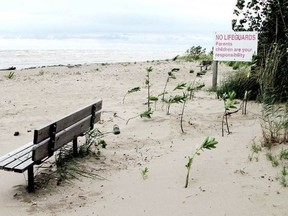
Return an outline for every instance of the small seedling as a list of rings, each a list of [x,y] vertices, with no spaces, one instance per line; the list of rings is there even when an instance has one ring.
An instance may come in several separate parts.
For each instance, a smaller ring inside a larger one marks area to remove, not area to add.
[[[262,152],[262,148],[261,145],[257,145],[256,143],[253,143],[251,147],[252,154],[248,157],[250,161],[252,161],[254,157],[256,161],[258,161],[258,157],[256,156],[254,156],[254,154],[258,154],[261,150]]]
[[[45,74],[45,71],[44,70],[40,70],[38,74],[38,76],[41,76]]]
[[[206,85],[203,83],[196,83],[196,86],[193,82],[193,85],[192,83],[188,85],[187,90],[189,93],[189,99],[191,100],[193,98],[195,90],[196,91],[201,89]]]
[[[148,169],[146,166],[142,171],[141,169],[141,174],[143,179],[146,179],[148,175],[149,170]]]
[[[240,173],[241,175],[245,175],[246,174],[245,169],[245,168],[237,170],[233,173]]]
[[[9,72],[8,76],[7,74],[6,77],[8,79],[13,79],[15,75],[15,72]]]
[[[165,99],[165,95],[167,94],[166,90],[168,83],[170,80],[171,79],[176,79],[176,76],[172,73],[176,70],[173,71],[173,68],[172,71],[168,72],[168,77],[167,77],[163,92],[158,96],[162,96],[162,99],[160,100],[164,101]]]
[[[287,179],[288,171],[286,167],[287,166],[283,166],[280,173],[280,176],[276,178],[283,187],[288,187],[288,183]]]
[[[145,118],[149,118],[150,120],[152,113],[153,115],[153,110],[152,112],[151,108],[148,108],[147,110],[143,112],[138,115],[128,119],[126,123],[126,126],[130,120],[138,117]]]
[[[146,73],[147,71],[146,77],[147,77],[145,81],[145,85],[147,86],[147,91],[148,97],[147,95],[148,103],[147,101],[148,107],[149,110],[150,106],[150,86],[151,88],[150,81],[150,74],[153,70],[152,66],[148,67],[150,68],[146,68]]]
[[[183,120],[185,107],[188,96],[187,94],[183,93],[183,97],[182,101],[183,99],[182,109],[180,121],[180,125],[182,133],[184,133],[183,124]]]
[[[169,96],[171,97],[167,100],[165,100],[165,103],[167,103],[167,115],[170,115],[170,110],[171,104],[179,103],[183,103],[185,100],[185,99],[182,94],[182,97],[181,95],[177,95],[175,96]]]
[[[229,116],[239,111],[236,106],[238,103],[235,99],[236,94],[235,91],[231,91],[233,92],[224,93],[222,96],[222,99],[224,103],[224,112],[222,120],[222,138],[224,135],[224,124],[226,124],[227,131],[228,135],[231,133],[229,128],[228,117]],[[236,109],[238,110],[232,111],[230,110],[232,109]]]
[[[277,158],[277,155],[274,155],[270,152],[266,153],[266,155],[267,161],[268,159],[271,163],[273,167],[277,167],[279,164],[279,162]]]
[[[284,160],[282,159],[287,160],[288,160],[288,149],[284,149],[282,148],[279,155],[280,160]]]
[[[208,136],[203,142],[200,147],[196,148],[195,152],[190,156],[188,158],[188,163],[184,166],[187,168],[187,172],[186,179],[185,188],[187,188],[189,183],[189,178],[190,172],[192,165],[194,159],[196,155],[200,155],[200,151],[204,151],[204,149],[206,149],[210,150],[216,148],[216,145],[219,143],[214,139],[216,138],[211,138],[211,140]]]
[[[171,104],[179,103],[183,103],[187,98],[186,99],[186,94],[181,95],[177,95],[173,96],[170,95],[169,99],[164,99],[164,102],[167,103],[167,115],[171,114],[170,113],[170,108]],[[178,90],[182,90],[186,87],[186,83],[179,83],[173,90],[173,91]]]
[[[140,91],[142,89],[139,87],[135,87],[131,89],[127,91],[128,92],[124,95],[122,103],[124,104],[124,101],[127,95],[132,93]]]
[[[155,104],[155,111],[156,109],[156,104],[158,100],[158,97],[154,96],[150,96],[150,101],[153,101]]]

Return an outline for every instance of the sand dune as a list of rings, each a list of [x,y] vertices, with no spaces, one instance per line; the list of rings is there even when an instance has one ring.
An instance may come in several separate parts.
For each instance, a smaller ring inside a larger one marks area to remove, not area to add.
[[[259,123],[260,105],[249,101],[247,116],[237,113],[229,118],[232,134],[221,137],[221,120],[223,113],[223,102],[216,98],[215,93],[207,91],[211,86],[212,80],[211,69],[203,77],[196,77],[196,73],[199,69],[195,63],[172,61],[155,61],[149,62],[83,65],[79,67],[50,67],[16,71],[13,79],[7,79],[4,72],[0,74],[1,99],[0,104],[0,151],[2,155],[32,140],[33,129],[45,124],[99,99],[103,99],[102,121],[96,127],[103,131],[108,131],[117,123],[121,129],[121,135],[106,135],[105,140],[108,144],[107,149],[102,149],[100,160],[90,160],[85,164],[107,180],[99,180],[84,178],[58,186],[51,181],[46,187],[37,190],[35,194],[28,194],[24,189],[26,185],[25,175],[1,171],[0,207],[3,215],[112,215],[151,215],[163,215],[167,216],[186,215],[287,215],[286,207],[288,191],[275,180],[277,172],[265,158],[264,153],[260,155],[258,162],[248,160],[252,140],[258,142],[261,137],[261,128]],[[177,79],[169,81],[167,89],[170,93],[178,82],[205,82],[205,88],[195,93],[194,99],[187,102],[185,109],[183,126],[185,133],[180,132],[180,116],[182,104],[172,104],[170,116],[166,114],[166,106],[159,101],[156,106],[152,105],[154,112],[151,119],[134,118],[126,124],[128,119],[137,115],[146,109],[147,90],[145,87],[146,69],[149,65],[153,67],[151,74],[151,95],[159,95],[163,90],[168,72],[174,68],[180,68],[179,72],[175,73]],[[188,188],[184,188],[187,158],[207,136],[214,137],[219,142],[217,148],[211,151],[206,150],[194,160]],[[227,73],[231,71],[227,66],[219,65],[219,81]],[[126,96],[124,104],[123,98],[127,91],[138,85],[142,90]],[[149,170],[144,180],[141,172],[146,166]],[[19,131],[21,136],[13,136],[15,131]],[[192,68],[195,73],[189,73]]]

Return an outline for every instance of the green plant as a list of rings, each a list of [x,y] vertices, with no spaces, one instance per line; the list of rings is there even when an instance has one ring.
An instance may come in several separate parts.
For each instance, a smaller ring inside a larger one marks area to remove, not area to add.
[[[279,155],[280,160],[288,160],[288,149],[284,149],[282,146],[282,148]]]
[[[196,155],[200,155],[200,151],[204,151],[206,149],[210,150],[216,148],[216,145],[219,143],[214,139],[216,138],[211,138],[211,140],[208,136],[198,148],[196,148],[195,152],[190,156],[188,156],[188,161],[186,165],[185,166],[187,169],[187,173],[186,177],[185,188],[187,188],[189,183],[189,178],[190,172],[192,165],[194,159]]]
[[[44,70],[40,70],[38,74],[38,76],[41,76],[45,74],[45,71]]]
[[[256,100],[258,96],[260,91],[260,87],[259,83],[258,78],[256,74],[252,73],[246,69],[241,69],[241,70],[229,73],[224,78],[220,83],[221,84],[217,87],[216,92],[218,96],[219,97],[225,93],[230,91],[234,91],[236,94],[236,99],[242,99],[245,97],[245,93],[246,91],[250,91],[249,98],[251,100]]]
[[[226,124],[227,132],[229,136],[230,132],[228,120],[228,116],[229,116],[239,111],[235,105],[239,103],[235,100],[236,93],[233,91],[231,92],[225,93],[222,95],[222,99],[224,103],[224,113],[222,119],[222,136],[224,136],[224,124]],[[237,110],[232,111],[230,110],[232,109],[236,109]]]
[[[173,72],[175,71],[175,72],[179,70],[174,70],[172,69],[169,73],[168,71],[168,76],[166,80],[163,92],[158,96],[162,96],[162,99],[160,100],[165,101],[165,95],[167,94],[166,90],[168,83],[170,80],[171,79],[176,79],[176,77]]]
[[[127,95],[132,93],[140,91],[142,89],[139,87],[135,87],[131,89],[127,91],[128,92],[124,95],[122,103],[124,104],[124,101]]]
[[[150,101],[153,101],[155,104],[155,111],[156,109],[156,104],[158,100],[158,97],[154,96],[150,96]]]
[[[271,163],[273,167],[277,167],[279,165],[279,161],[278,160],[277,155],[275,155],[270,152],[266,153],[266,155],[267,161],[268,159]]]
[[[257,154],[262,151],[262,149],[261,145],[257,145],[254,141],[251,147],[252,154],[250,155],[249,156],[249,160],[252,161],[254,157],[256,161],[258,161],[258,157],[253,156],[256,154]]]
[[[246,174],[245,169],[245,168],[237,170],[233,173],[240,173],[241,175],[245,175]]]
[[[263,104],[262,111],[261,120],[261,124],[262,132],[264,140],[264,146],[271,148],[272,145],[283,143],[287,142],[287,129],[288,115],[287,108],[279,105],[273,104]]]
[[[15,76],[15,72],[11,72],[11,70],[8,75],[4,76],[8,79],[13,79]]]
[[[284,165],[281,170],[280,175],[280,176],[276,178],[283,187],[288,187],[288,182],[287,178],[288,172],[287,167]]]
[[[188,96],[186,93],[183,93],[183,98],[182,99],[183,103],[182,104],[182,109],[181,113],[180,117],[181,115],[180,120],[180,125],[182,133],[184,133],[183,124],[183,120],[185,107]]]
[[[186,60],[190,61],[197,60],[208,60],[212,57],[206,54],[206,49],[201,47],[201,46],[197,45],[199,46],[193,46],[189,49],[186,52]]]
[[[175,96],[169,95],[171,96],[167,99],[164,99],[164,101],[167,105],[167,115],[171,114],[170,113],[170,110],[171,104],[180,103],[182,103],[187,99],[186,94],[181,95],[183,96],[179,95],[173,95]],[[172,90],[174,91],[178,90],[182,90],[186,87],[186,83],[182,83],[184,82],[177,84],[177,86]]]
[[[190,83],[187,87],[187,91],[189,94],[189,99],[191,100],[194,96],[195,91],[202,89],[204,86],[205,88],[205,84],[203,83],[195,83],[197,84],[193,83]]]
[[[141,169],[141,174],[143,179],[146,179],[148,175],[149,170],[148,169],[146,166],[142,171]]]
[[[146,73],[147,71],[146,76],[145,84],[147,87],[147,93],[148,97],[147,95],[148,103],[147,101],[148,107],[149,110],[150,106],[150,86],[151,88],[150,79],[150,74],[153,70],[152,66],[151,66],[147,68],[146,69]]]
[[[152,114],[153,114],[153,112],[151,108],[148,108],[147,110],[141,113],[136,116],[129,118],[126,122],[126,126],[130,120],[138,117],[142,118],[146,118],[150,119]]]
[[[288,17],[286,14],[288,13],[287,1],[278,1],[269,0],[265,1],[255,0],[237,0],[236,6],[233,13],[237,16],[232,21],[232,27],[234,31],[251,31],[262,32],[258,36],[258,53],[256,59],[255,69],[259,75],[259,80],[261,83],[261,92],[263,99],[266,103],[271,101],[284,102],[288,100],[288,84],[287,67],[288,57],[287,50],[288,46],[287,39],[288,25],[287,27]]]
[[[86,169],[83,165],[83,161],[81,161],[81,157],[83,159],[93,154],[98,157],[100,155],[99,146],[106,149],[107,144],[105,140],[99,139],[105,135],[97,129],[93,129],[85,133],[85,143],[79,147],[78,157],[75,157],[72,149],[67,147],[60,149],[59,153],[55,155],[55,161],[57,176],[57,184],[59,184],[63,181],[70,181],[73,179],[79,179],[78,175],[79,176],[90,178],[103,179],[101,180],[105,179],[99,175],[92,172]]]

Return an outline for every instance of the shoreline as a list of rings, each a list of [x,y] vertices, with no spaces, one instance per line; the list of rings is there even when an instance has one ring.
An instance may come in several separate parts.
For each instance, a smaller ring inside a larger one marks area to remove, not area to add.
[[[111,49],[103,50],[48,50],[19,50],[14,52],[10,51],[6,54],[4,51],[0,53],[0,64],[1,68],[7,68],[13,66],[20,70],[22,69],[54,66],[61,65],[89,64],[100,63],[106,63],[137,62],[159,60],[171,59],[175,56],[185,52],[183,51],[171,50],[167,51],[159,49],[151,50],[148,49],[143,51],[135,50],[109,50]]]

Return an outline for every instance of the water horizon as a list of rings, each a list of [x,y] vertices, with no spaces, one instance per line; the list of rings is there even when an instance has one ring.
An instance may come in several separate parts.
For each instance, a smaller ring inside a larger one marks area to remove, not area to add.
[[[81,38],[20,38],[0,38],[0,69],[15,67],[18,69],[34,67],[38,67],[56,65],[81,64],[102,63],[130,62],[139,61],[145,61],[171,59],[178,55],[183,55],[190,47],[200,45],[208,51],[210,43],[208,38],[189,36],[157,34],[147,34],[143,35],[139,34],[125,34],[121,35],[117,34],[103,37]]]
[[[34,67],[43,67],[59,65],[71,65],[82,64],[105,63],[132,62],[150,61],[155,60],[160,60],[171,59],[178,55],[183,55],[186,51],[179,49],[169,49],[165,49],[155,50],[156,49],[138,50],[112,50],[108,49],[94,50],[95,49],[87,50],[80,49],[78,50],[69,49],[59,50],[33,50],[4,50],[0,51],[0,69],[6,69],[12,67],[16,67],[16,69],[22,69]]]

